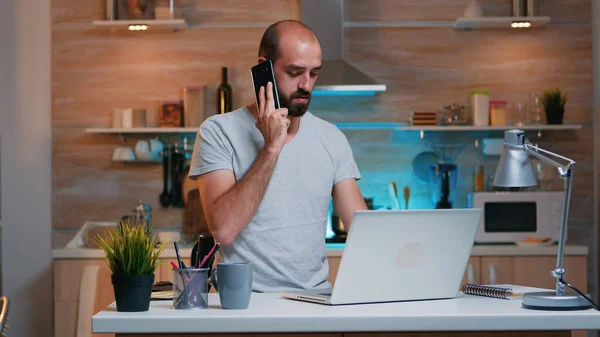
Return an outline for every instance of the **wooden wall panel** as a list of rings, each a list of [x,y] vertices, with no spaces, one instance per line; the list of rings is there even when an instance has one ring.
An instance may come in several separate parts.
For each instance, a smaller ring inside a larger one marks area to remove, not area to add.
[[[183,219],[183,209],[161,208],[158,201],[162,188],[162,165],[126,165],[111,161],[112,151],[122,144],[117,136],[85,134],[85,127],[109,127],[113,108],[146,108],[156,117],[161,100],[181,99],[183,87],[190,84],[203,84],[208,86],[207,115],[216,112],[216,88],[221,81],[221,66],[229,67],[229,81],[234,89],[233,103],[236,107],[253,100],[249,69],[256,62],[259,41],[266,26],[276,20],[299,17],[299,1],[183,1],[177,2],[183,16],[194,28],[176,33],[168,32],[137,33],[129,32],[113,32],[97,29],[91,25],[92,20],[102,19],[104,11],[101,1],[52,0],[52,96],[53,154],[53,228],[79,228],[86,220],[99,221],[115,221],[128,212],[140,198],[153,207],[153,225],[181,227]],[[141,136],[126,139],[125,146],[135,146],[136,140],[149,138]],[[208,28],[201,26],[208,23],[226,26]],[[250,24],[257,24],[257,28],[245,28]]]
[[[275,1],[261,0],[246,1],[232,0],[210,0],[206,1],[190,0],[178,0],[176,5],[181,11],[182,17],[192,24],[217,23],[261,22],[269,24],[278,20],[290,18],[300,18],[300,2],[296,0],[279,0]]]
[[[54,97],[53,122],[55,127],[110,126],[110,111],[116,107],[136,107],[157,110],[160,100],[181,98],[183,87],[189,84],[208,84],[213,94],[221,80],[221,66],[228,66],[230,84],[235,88],[233,100],[236,106],[252,98],[251,91],[244,88],[251,87],[247,69],[256,62],[257,44],[264,29],[230,29],[205,28],[176,33],[133,36],[129,33],[110,35],[93,31],[88,34],[99,34],[98,40],[87,38],[88,31],[78,32],[55,32],[52,37],[55,44],[53,66],[53,93]],[[215,99],[212,95],[209,107],[216,112]]]
[[[480,30],[468,32],[442,28],[347,28],[346,59],[354,65],[388,86],[388,90],[379,96],[375,110],[382,110],[389,114],[403,114],[402,119],[406,119],[410,110],[433,110],[453,102],[466,103],[468,90],[480,88],[491,89],[491,99],[505,99],[511,102],[528,100],[532,93],[550,87],[560,87],[569,94],[565,119],[569,121],[589,121],[591,114],[592,67],[591,31],[589,27],[550,27],[542,30],[521,31],[501,30]]]
[[[345,0],[345,7],[346,10],[345,19],[347,21],[454,21],[458,17],[462,16],[464,9],[468,4],[470,0],[447,0],[443,1],[429,0],[405,0],[401,1],[389,0]],[[485,15],[490,16],[509,15],[510,11],[510,2],[499,0],[493,0],[483,2],[483,7]]]

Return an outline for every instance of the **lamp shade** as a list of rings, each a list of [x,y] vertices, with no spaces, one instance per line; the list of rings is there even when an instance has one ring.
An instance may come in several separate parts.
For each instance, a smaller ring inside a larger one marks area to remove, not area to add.
[[[504,146],[495,174],[493,185],[499,187],[527,187],[537,185],[537,180],[531,163],[524,145],[524,132],[520,130],[512,130],[505,131]]]

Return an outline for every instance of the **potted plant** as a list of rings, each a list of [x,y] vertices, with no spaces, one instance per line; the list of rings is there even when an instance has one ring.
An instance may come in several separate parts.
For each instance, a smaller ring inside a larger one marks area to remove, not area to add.
[[[103,239],[99,234],[91,240],[104,252],[108,266],[112,272],[111,276],[116,303],[117,311],[133,312],[138,311],[147,311],[149,308],[152,286],[154,282],[154,273],[161,262],[159,258],[166,245],[165,242],[156,248],[156,237],[151,235],[151,229],[141,224],[133,226],[127,217],[120,222],[118,227],[109,230]]]
[[[557,89],[547,89],[543,91],[542,96],[542,103],[544,106],[548,124],[562,124],[563,120],[564,112],[564,107],[567,99],[567,95],[562,93],[560,89],[556,88]]]

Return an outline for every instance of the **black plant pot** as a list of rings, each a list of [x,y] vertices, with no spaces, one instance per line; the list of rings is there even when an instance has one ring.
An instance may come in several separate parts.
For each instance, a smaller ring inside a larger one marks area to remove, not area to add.
[[[118,275],[111,275],[117,309],[117,311],[126,312],[131,312],[148,311],[151,297],[152,285],[154,282],[154,275],[136,275],[132,276]]]
[[[547,121],[548,124],[563,124],[564,108],[553,108],[551,109],[545,109],[546,113]]]

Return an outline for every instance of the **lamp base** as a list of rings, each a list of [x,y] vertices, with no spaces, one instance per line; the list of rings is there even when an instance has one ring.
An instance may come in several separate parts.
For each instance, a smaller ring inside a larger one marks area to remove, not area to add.
[[[592,308],[592,305],[583,297],[574,292],[568,292],[563,296],[557,296],[555,291],[547,292],[536,292],[528,293],[523,296],[523,300],[522,307],[526,309],[543,310],[583,310]]]

